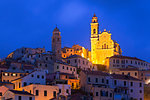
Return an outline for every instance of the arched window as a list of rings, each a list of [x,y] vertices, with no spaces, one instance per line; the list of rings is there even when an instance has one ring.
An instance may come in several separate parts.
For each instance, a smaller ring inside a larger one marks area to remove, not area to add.
[[[106,44],[104,44],[104,49],[106,49]]]
[[[97,33],[96,32],[96,29],[93,29],[93,34]]]

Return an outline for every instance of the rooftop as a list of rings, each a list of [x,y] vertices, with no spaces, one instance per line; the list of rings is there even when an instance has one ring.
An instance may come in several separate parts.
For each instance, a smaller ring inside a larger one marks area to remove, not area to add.
[[[15,94],[28,95],[33,96],[35,96],[25,91],[12,90],[8,90]]]
[[[86,71],[84,70],[82,71],[88,75],[95,75],[106,76],[110,76],[110,74],[105,72],[99,71]]]
[[[146,62],[146,61],[139,59],[135,57],[124,56],[120,55],[115,55],[111,57],[108,58],[113,58],[126,59],[130,59],[142,61]]]
[[[25,73],[25,71],[23,71],[23,70],[16,67],[13,67],[9,68],[10,69],[3,71],[5,72],[18,73]]]
[[[142,81],[138,79],[127,75],[115,74],[111,74],[111,76],[115,79],[127,80],[138,81]]]

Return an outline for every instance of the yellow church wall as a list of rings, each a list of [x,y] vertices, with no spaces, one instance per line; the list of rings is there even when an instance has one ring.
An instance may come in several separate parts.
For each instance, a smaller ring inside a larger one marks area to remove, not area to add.
[[[104,29],[104,30],[101,34],[101,31],[99,35],[98,33],[99,29],[99,25],[96,15],[94,14],[93,18],[92,16],[91,31],[91,60],[93,64],[100,64],[104,65],[105,63],[106,58],[109,57],[116,55],[120,55],[121,54],[121,50],[119,44],[114,41],[111,38],[111,34],[109,30],[109,32]]]

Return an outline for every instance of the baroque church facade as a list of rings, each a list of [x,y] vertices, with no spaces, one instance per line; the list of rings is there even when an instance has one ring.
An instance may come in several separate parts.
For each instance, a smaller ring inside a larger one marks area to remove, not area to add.
[[[92,17],[91,28],[91,39],[90,37],[91,41],[91,62],[94,64],[100,64],[104,65],[105,61],[106,58],[109,57],[116,55],[121,55],[122,53],[122,51],[118,43],[115,41],[111,39],[111,33],[107,31],[106,30],[105,28],[104,31],[99,33],[99,26],[98,19],[94,13],[94,16]]]

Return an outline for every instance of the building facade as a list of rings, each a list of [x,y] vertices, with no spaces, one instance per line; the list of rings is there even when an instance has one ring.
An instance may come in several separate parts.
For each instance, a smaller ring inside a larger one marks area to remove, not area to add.
[[[102,64],[102,66],[105,62],[105,59],[108,57],[110,57],[114,55],[121,55],[122,53],[121,49],[118,43],[115,41],[111,39],[111,33],[107,31],[106,30],[105,28],[104,31],[99,33],[99,26],[98,19],[94,13],[94,16],[92,17],[91,28],[91,59],[93,64]]]
[[[135,57],[123,56],[116,55],[111,57],[106,58],[105,63],[107,69],[111,71],[112,70],[118,68],[127,68],[128,66],[132,66],[139,69],[140,70],[149,70],[150,68],[150,63],[147,62],[142,60]]]

